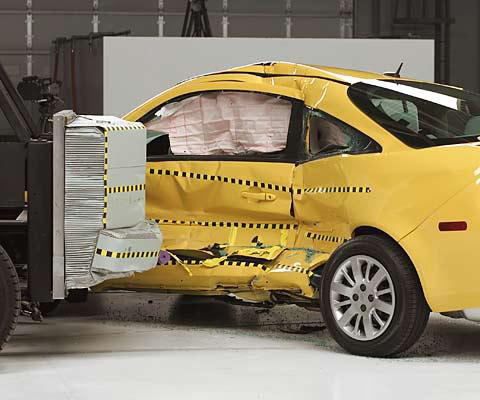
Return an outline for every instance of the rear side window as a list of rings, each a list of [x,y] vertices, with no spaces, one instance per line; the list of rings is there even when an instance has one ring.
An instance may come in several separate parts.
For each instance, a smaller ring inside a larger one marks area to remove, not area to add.
[[[372,103],[376,108],[380,110],[390,118],[394,121],[398,123],[403,125],[414,132],[418,132],[419,128],[419,122],[418,111],[417,107],[413,102],[404,100],[388,99],[372,99]]]
[[[354,128],[329,115],[319,111],[311,111],[309,117],[308,135],[309,139],[309,153],[312,155],[330,155],[342,153],[357,154],[382,151],[380,147],[375,141]]]
[[[348,95],[354,104],[369,117],[410,147],[420,148],[459,143],[477,142],[480,137],[480,96],[467,91],[435,84],[401,80],[393,81],[373,81],[355,83],[348,90]]]
[[[281,153],[286,147],[291,115],[292,103],[284,98],[266,94],[250,92],[216,91],[200,93],[177,101],[168,103],[155,112],[151,119],[145,122],[149,144],[148,155],[200,155],[204,156],[223,155],[240,155],[273,154]]]

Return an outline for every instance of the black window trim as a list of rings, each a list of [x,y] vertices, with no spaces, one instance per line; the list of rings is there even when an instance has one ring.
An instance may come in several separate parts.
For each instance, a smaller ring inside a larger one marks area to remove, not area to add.
[[[418,150],[450,144],[471,143],[479,143],[476,141],[467,141],[442,143],[440,138],[433,139],[413,133],[407,131],[403,132],[404,127],[400,126],[395,126],[396,122],[392,120],[390,128],[386,123],[378,120],[384,118],[381,115],[375,116],[378,111],[371,104],[361,92],[366,90],[361,87],[364,86],[377,87],[367,82],[358,82],[349,86],[347,91],[347,95],[354,106],[372,121],[401,143],[409,148]],[[389,80],[389,82],[413,87],[428,91],[434,91],[421,86],[436,86],[445,92],[451,91],[464,93],[466,95],[472,95],[479,96],[475,93],[461,88],[453,88],[440,84],[429,82],[420,82],[412,80]],[[405,100],[412,102],[417,108],[416,101],[409,98],[415,99],[414,97],[404,93]],[[382,89],[395,92],[393,89],[382,88]],[[446,94],[453,97],[458,94]],[[436,93],[444,94],[440,90]],[[423,99],[421,101],[429,101]]]
[[[154,108],[137,120],[139,122],[145,123],[150,120],[159,109],[167,104],[185,99],[202,93],[211,92],[220,92],[224,91],[233,92],[244,92],[264,94],[290,101],[292,105],[290,120],[285,149],[280,153],[273,157],[261,154],[251,155],[159,155],[147,156],[147,162],[168,161],[235,161],[258,162],[285,163],[297,163],[301,155],[299,151],[301,148],[304,129],[304,102],[298,99],[273,93],[265,92],[258,92],[249,90],[212,89],[186,93],[171,99]]]

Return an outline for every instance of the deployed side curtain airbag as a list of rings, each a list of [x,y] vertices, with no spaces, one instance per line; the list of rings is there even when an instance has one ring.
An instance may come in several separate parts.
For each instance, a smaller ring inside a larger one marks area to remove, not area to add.
[[[147,130],[168,133],[172,153],[176,155],[203,155],[265,153],[281,151],[285,148],[286,144],[291,112],[291,103],[287,100],[264,94],[249,92],[207,92],[176,102],[167,104],[156,113],[157,117],[146,124]]]

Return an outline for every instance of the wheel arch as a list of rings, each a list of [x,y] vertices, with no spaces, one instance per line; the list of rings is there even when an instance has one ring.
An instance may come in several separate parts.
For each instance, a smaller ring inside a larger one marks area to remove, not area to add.
[[[379,236],[395,244],[408,258],[412,264],[416,273],[419,282],[426,301],[428,306],[428,299],[425,291],[423,282],[422,275],[408,253],[398,241],[392,236],[383,230],[372,226],[364,225],[355,228],[352,233],[351,237],[353,238],[364,235],[368,235]]]
[[[388,233],[381,229],[371,226],[366,225],[362,225],[355,228],[352,233],[351,237],[353,238],[362,235],[372,235],[381,236],[390,240],[393,241],[398,244],[398,241],[392,236]]]
[[[395,242],[399,246],[398,242],[390,235],[384,231],[378,228],[371,226],[363,225],[355,228],[351,235],[351,239],[352,239],[361,235],[372,235],[384,237],[390,241]],[[312,268],[312,271],[316,272],[321,276],[321,271],[324,266],[328,263],[329,258],[321,262],[316,265]],[[331,253],[333,254],[338,248]],[[409,257],[409,258],[411,262],[411,258]],[[418,271],[417,274],[418,276]]]

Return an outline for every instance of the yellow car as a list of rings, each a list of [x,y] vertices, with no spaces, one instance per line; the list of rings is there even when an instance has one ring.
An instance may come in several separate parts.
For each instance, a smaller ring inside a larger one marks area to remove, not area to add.
[[[458,88],[401,78],[396,74],[383,75],[336,68],[278,62],[245,66],[192,78],[162,93],[132,111],[124,118],[146,124],[148,132],[147,215],[159,223],[165,238],[158,268],[132,277],[104,282],[96,290],[124,289],[190,293],[217,296],[236,303],[251,303],[265,307],[288,303],[310,308],[320,307],[329,330],[339,344],[354,355],[389,356],[407,350],[422,334],[431,311],[480,321],[480,269],[474,253],[480,237],[480,97]]]

